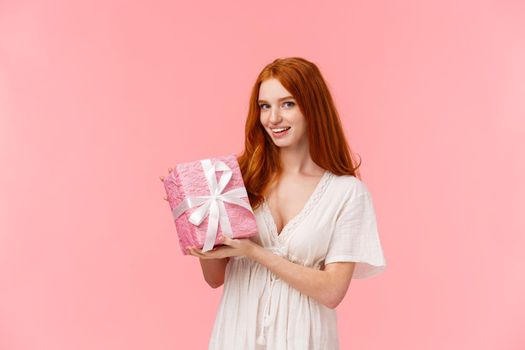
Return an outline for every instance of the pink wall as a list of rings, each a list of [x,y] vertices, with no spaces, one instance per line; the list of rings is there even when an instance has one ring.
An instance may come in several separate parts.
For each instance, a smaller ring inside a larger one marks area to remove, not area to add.
[[[241,151],[249,90],[259,70],[276,57],[302,56],[318,64],[331,87],[353,149],[363,157],[362,174],[374,197],[388,269],[381,277],[353,281],[344,302],[338,308],[342,349],[436,349],[524,350],[525,267],[525,183],[525,7],[523,1],[401,1],[320,3],[316,2],[218,2],[174,4],[168,1],[6,1],[0,3],[0,310],[0,350],[205,349],[222,289],[211,290],[203,281],[197,257],[182,257],[160,179],[174,163]]]

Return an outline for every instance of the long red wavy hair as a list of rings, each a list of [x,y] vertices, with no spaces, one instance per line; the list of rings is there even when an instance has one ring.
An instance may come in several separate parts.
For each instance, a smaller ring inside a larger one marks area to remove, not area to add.
[[[260,121],[260,108],[258,103],[259,89],[262,82],[271,78],[276,78],[291,94],[295,98],[300,109],[306,120],[309,145],[316,145],[310,148],[310,154],[313,161],[322,168],[331,172],[336,175],[352,175],[361,179],[358,169],[362,162],[355,166],[354,159],[345,137],[340,118],[331,95],[318,67],[313,63],[301,57],[289,57],[287,58],[278,58],[263,68],[256,80],[252,90],[249,102],[249,109],[245,126],[245,148],[242,154],[237,158],[251,205],[254,210],[262,203],[265,192],[269,186],[279,179],[282,173],[279,155],[279,150],[265,130]],[[314,124],[313,128],[307,126]]]

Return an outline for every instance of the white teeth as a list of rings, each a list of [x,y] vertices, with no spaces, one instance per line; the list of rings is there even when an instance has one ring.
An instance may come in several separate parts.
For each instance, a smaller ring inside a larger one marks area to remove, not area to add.
[[[286,128],[274,129],[270,129],[275,132],[280,132],[284,130],[291,128],[289,127],[284,127]]]

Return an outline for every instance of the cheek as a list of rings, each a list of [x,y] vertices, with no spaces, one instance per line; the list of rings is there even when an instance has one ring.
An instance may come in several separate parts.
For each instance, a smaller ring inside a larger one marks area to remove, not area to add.
[[[296,129],[298,129],[302,130],[306,128],[304,117],[301,117],[303,116],[299,114],[299,115],[296,114],[291,117],[290,120],[296,127]]]
[[[305,119],[304,117],[298,108],[295,109],[289,112],[289,119],[295,123],[295,124],[299,124],[303,123]]]
[[[259,122],[260,120],[261,124],[265,124],[267,122],[268,118],[267,113],[264,113],[262,110],[259,114]]]

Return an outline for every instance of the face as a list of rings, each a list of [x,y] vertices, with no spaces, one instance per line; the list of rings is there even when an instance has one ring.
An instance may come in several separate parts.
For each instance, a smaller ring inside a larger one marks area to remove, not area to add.
[[[272,78],[264,81],[260,84],[258,103],[260,107],[260,121],[263,126],[272,139],[275,145],[279,147],[287,147],[300,144],[306,142],[307,137],[306,130],[306,121],[298,106],[296,101],[277,79]],[[287,128],[287,130],[280,132],[282,128]]]

